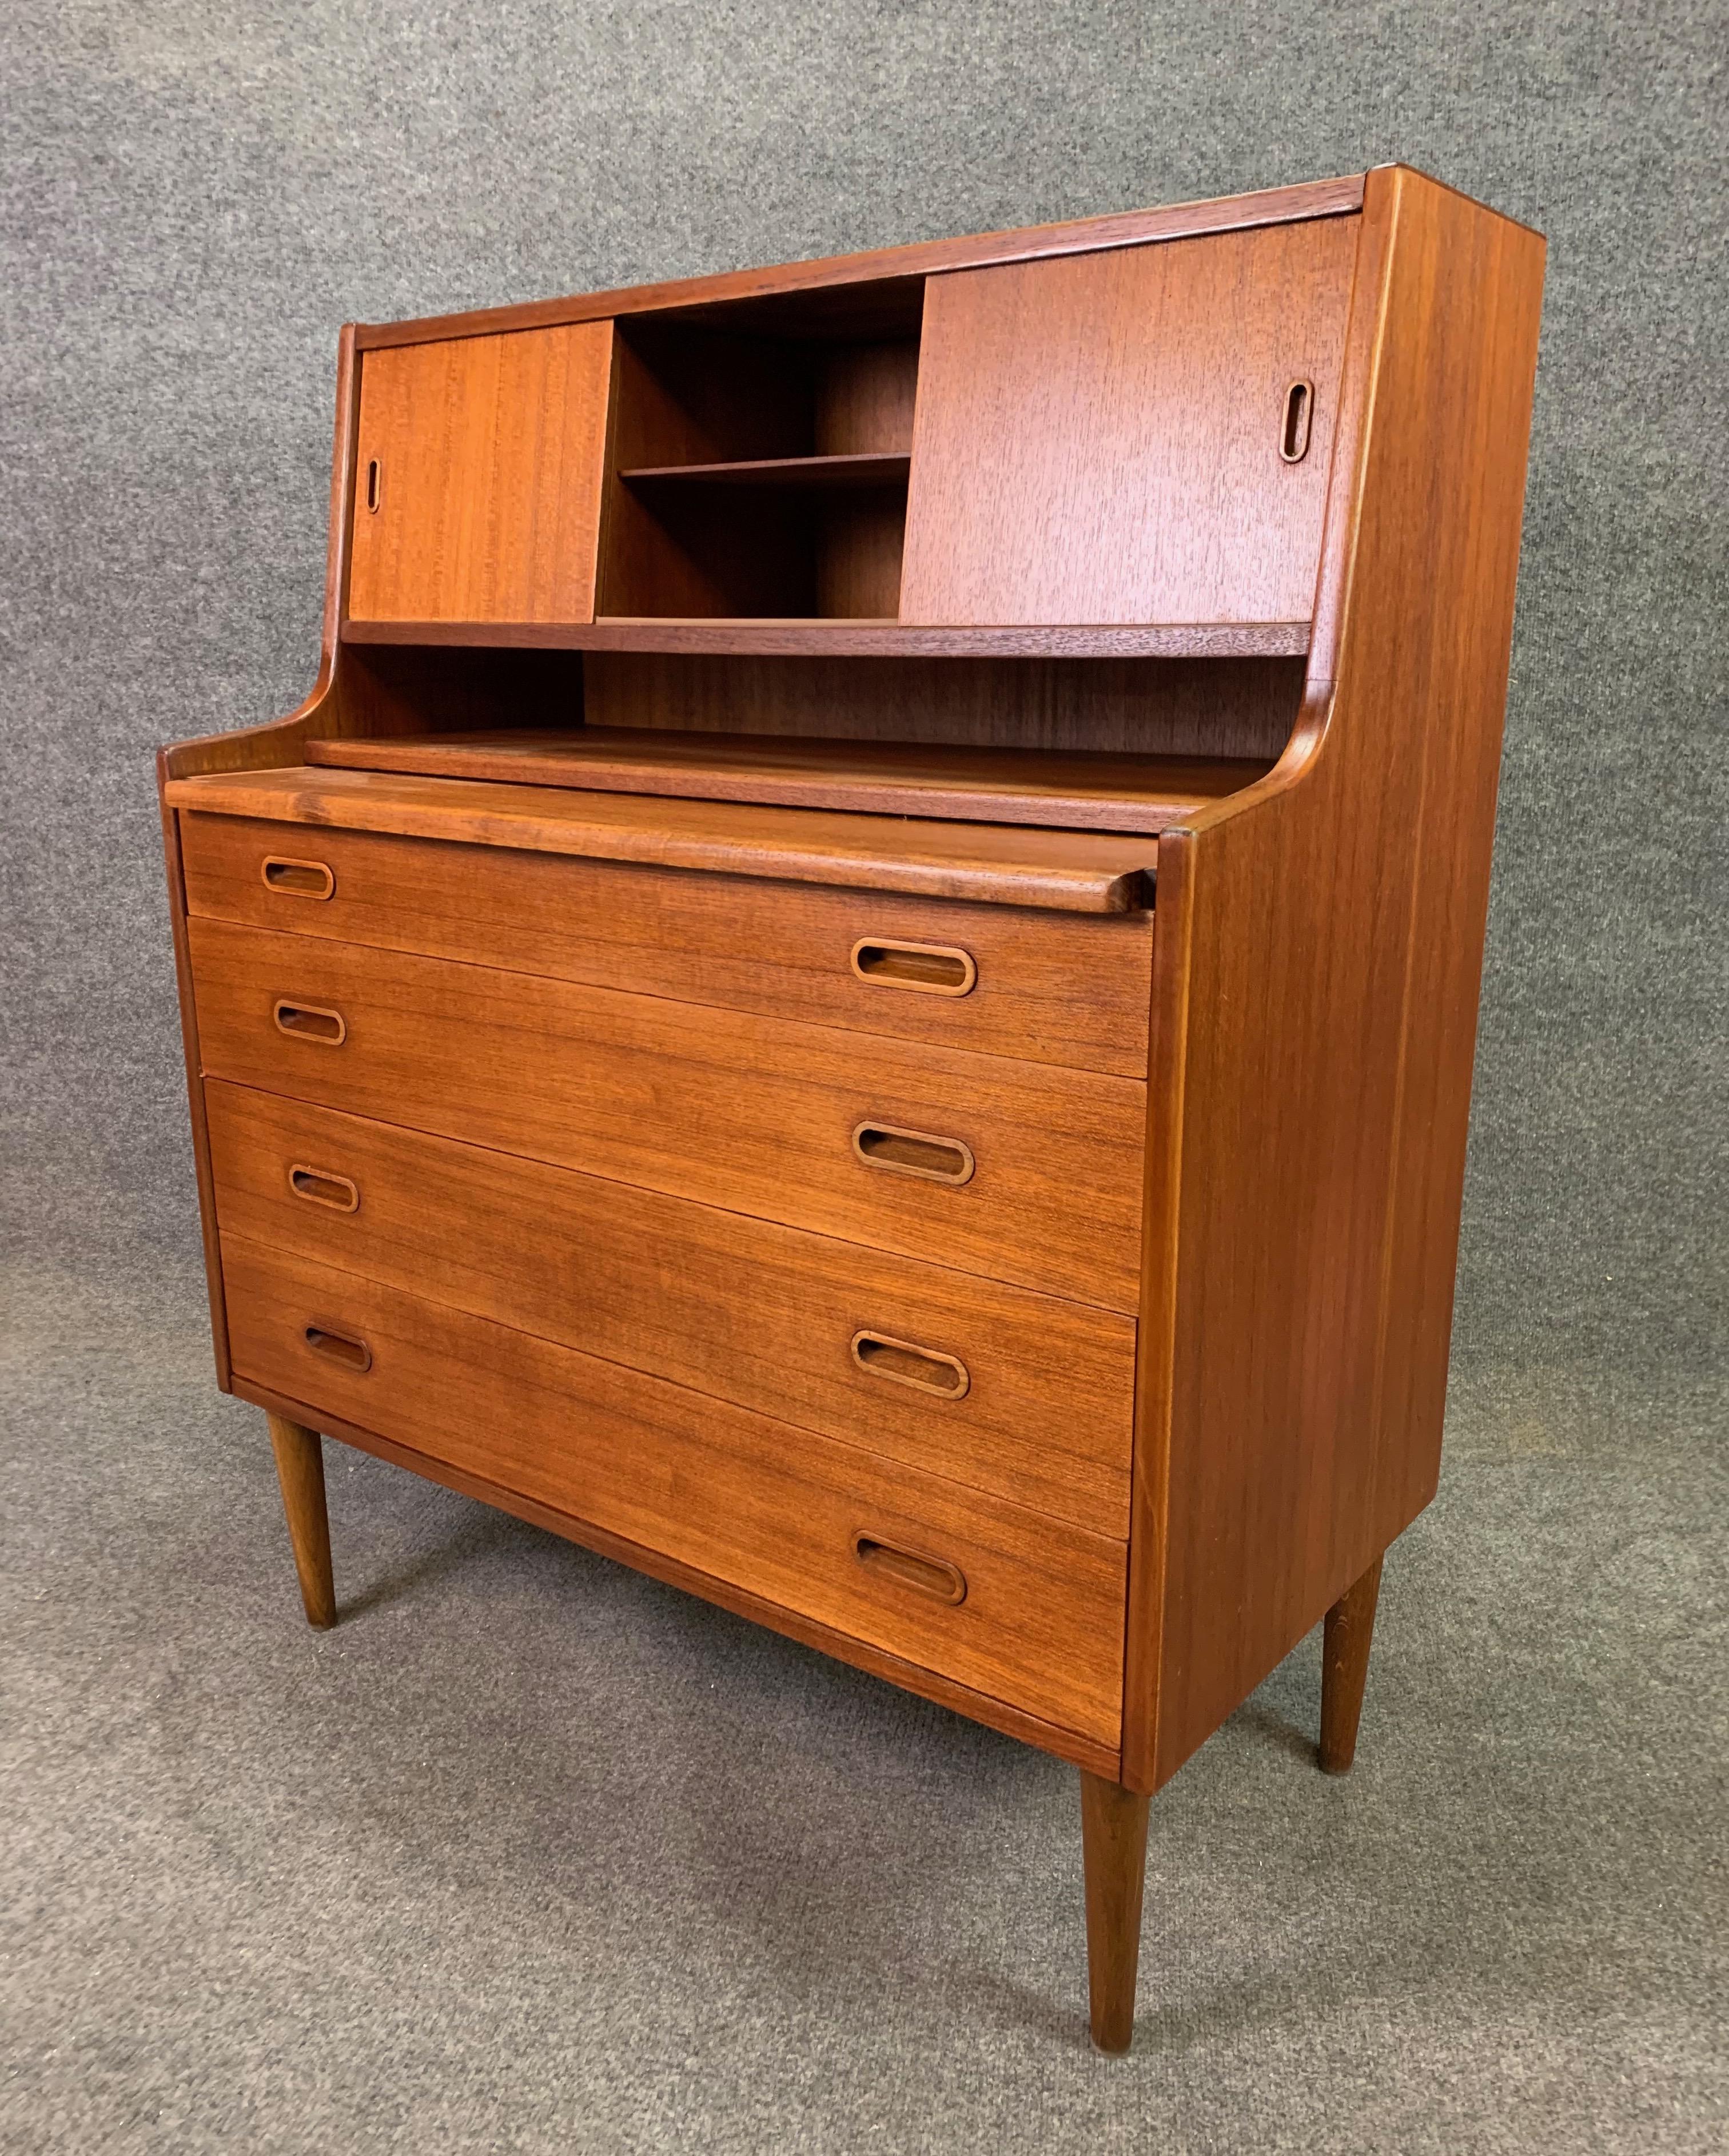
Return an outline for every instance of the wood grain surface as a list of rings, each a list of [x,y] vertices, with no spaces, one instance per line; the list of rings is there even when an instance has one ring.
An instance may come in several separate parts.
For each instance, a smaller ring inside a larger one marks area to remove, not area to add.
[[[1301,659],[873,659],[867,665],[835,658],[593,652],[582,655],[585,712],[591,725],[973,745],[1025,751],[1100,752],[1276,761],[1296,725],[1305,682]],[[569,723],[562,711],[526,706],[536,724]]]
[[[853,742],[813,737],[606,727],[590,724],[572,731],[520,730],[309,743],[308,760],[316,764],[516,783],[1040,826],[1152,834],[1265,775],[1268,762],[950,747],[909,742]]]
[[[192,914],[243,925],[549,975],[592,985],[1144,1079],[1146,1072],[1152,920],[1145,911],[1094,916],[838,890],[312,827],[297,830],[261,819],[187,814],[182,819],[187,903]],[[864,938],[957,947],[973,960],[977,979],[964,997],[934,997],[861,978],[849,959]],[[326,866],[335,884],[328,901],[309,901],[266,886],[261,863],[289,848]]]
[[[715,498],[711,490],[641,488],[623,476],[628,470],[800,457],[814,450],[815,386],[807,351],[767,340],[645,322],[626,322],[615,336],[603,490],[597,613],[672,616],[812,615],[816,611],[813,552],[801,506],[778,499]]]
[[[905,1466],[442,1305],[228,1235],[223,1251],[238,1371],[266,1388],[310,1403],[757,1594],[1110,1746],[1121,1717],[1124,1546]],[[859,1532],[947,1560],[965,1575],[965,1600],[952,1607],[859,1563],[853,1545]],[[372,1367],[362,1373],[306,1344],[309,1321],[336,1323],[368,1344]]]
[[[306,826],[372,831],[582,857],[1084,913],[1118,913],[1145,906],[1157,859],[1157,839],[661,798],[574,793],[388,774],[295,767],[167,782],[169,805],[187,812],[239,816]]]
[[[922,624],[911,620],[637,616],[607,616],[587,622],[344,619],[343,638],[354,644],[398,644],[606,651],[866,657],[1165,658],[1302,657],[1309,650],[1310,624],[1308,616],[1285,620],[1171,620],[1137,623]]]
[[[1149,1806],[1147,1796],[1083,1770],[1080,1782],[1088,1953],[1090,2032],[1096,2048],[1110,2056],[1126,2053],[1131,2046],[1142,1911]]]
[[[908,624],[1284,622],[1311,613],[1357,227],[1346,218],[932,279],[927,291],[901,602]],[[1286,390],[1299,377],[1316,388],[1311,447],[1301,464],[1286,464],[1279,452]]]
[[[1372,174],[1365,202],[1333,507],[1329,513],[1310,704],[1294,747],[1271,779],[1162,839],[1155,979],[1147,1267],[1124,1779],[1146,1788],[1163,1781],[1367,1568],[1434,1493],[1438,1466],[1476,1009],[1544,254],[1537,236],[1408,171]]]
[[[1349,1773],[1354,1763],[1383,1562],[1379,1557],[1327,1611],[1324,1623],[1321,1732],[1317,1761],[1324,1772],[1338,1776]]]
[[[272,1413],[269,1418],[269,1429],[289,1536],[307,1622],[316,1630],[330,1629],[337,1618],[326,1505],[321,1439],[316,1432],[292,1419]]]
[[[818,346],[813,445],[818,454],[829,457],[885,456],[909,457],[912,444],[919,353],[918,339],[865,340]]]
[[[229,1390],[231,1377],[192,967],[178,812],[168,799],[171,786],[181,775],[301,763],[305,738],[329,724],[339,654],[338,632],[346,578],[357,412],[359,370],[352,326],[344,327],[338,342],[331,471],[329,490],[326,584],[319,665],[312,687],[299,707],[274,722],[173,744],[157,752],[156,770],[190,1126],[215,1368],[219,1389]]]
[[[302,765],[308,742],[326,737],[368,737],[509,723],[531,710],[546,724],[578,725],[583,713],[583,654],[552,649],[382,644],[367,647],[340,644],[332,625],[332,655],[314,691],[296,711],[277,721],[177,742],[162,753],[165,780],[285,769]]]
[[[640,489],[663,484],[849,492],[906,483],[910,463],[909,455],[860,452],[839,454],[808,455],[722,462],[644,466],[622,472],[619,476]]]
[[[1117,1749],[1036,1716],[762,1596],[498,1483],[244,1376],[234,1377],[230,1390],[262,1410],[317,1427],[324,1435],[476,1500],[697,1597],[1096,1774],[1114,1777],[1120,1765]]]
[[[649,1192],[621,1193],[615,1183],[212,1081],[208,1088],[219,1220],[223,1232],[362,1276],[827,1435],[1119,1539],[1126,1538],[1135,1328],[1131,1319]],[[950,1401],[872,1373],[849,1350],[866,1328],[957,1358],[969,1379],[964,1396]],[[290,1175],[296,1163],[353,1185],[351,1211],[296,1195]]]
[[[377,352],[362,361],[348,612],[360,619],[548,622],[589,620],[593,612],[602,464],[613,340],[609,324],[593,323]]]
[[[1136,1306],[1145,1087],[1134,1081],[579,986],[561,981],[193,919],[190,935],[205,1074],[552,1163],[1111,1308]],[[866,1121],[961,1142],[977,1161],[972,1179],[957,1188],[865,1165],[853,1151],[852,1133]],[[280,1000],[341,1014],[346,1034],[341,1046],[285,1035],[271,1018]]]
[[[1042,226],[906,245],[849,255],[451,315],[358,326],[361,350],[634,314],[690,310],[736,307],[739,302],[774,302],[802,295],[821,298],[859,285],[913,283],[931,275],[984,264],[1147,244],[1188,236],[1352,213],[1362,205],[1364,181],[1357,173],[1339,178]],[[799,317],[782,311],[776,326],[794,327]]]

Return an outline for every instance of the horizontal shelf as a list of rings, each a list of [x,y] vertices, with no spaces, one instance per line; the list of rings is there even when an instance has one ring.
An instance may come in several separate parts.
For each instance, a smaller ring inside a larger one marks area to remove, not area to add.
[[[911,461],[907,454],[855,454],[635,468],[620,472],[619,477],[632,483],[697,485],[834,491],[847,491],[906,485]]]
[[[1310,622],[1074,625],[916,625],[885,619],[604,617],[584,623],[344,620],[341,638],[350,644],[775,655],[918,657],[1303,657],[1310,649]]]
[[[300,766],[169,780],[163,798],[175,809],[511,848],[648,865],[1096,914],[1141,911],[1151,904],[1157,846],[1156,839],[921,820],[475,782]]]
[[[1247,760],[1027,750],[675,730],[594,727],[369,739],[316,740],[306,743],[308,762],[321,766],[551,788],[1154,835],[1264,776],[1270,765]]]

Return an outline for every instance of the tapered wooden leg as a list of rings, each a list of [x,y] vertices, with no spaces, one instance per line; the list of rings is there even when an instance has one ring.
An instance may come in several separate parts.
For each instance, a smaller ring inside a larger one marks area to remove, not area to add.
[[[268,1419],[289,1531],[307,1619],[311,1625],[323,1630],[334,1626],[336,1619],[321,1435],[285,1417],[271,1414]]]
[[[1091,2030],[1094,2044],[1103,2052],[1119,2054],[1128,2051],[1132,2037],[1142,1905],[1149,1799],[1080,1770],[1081,1804]]]
[[[1320,1764],[1326,1773],[1339,1775],[1347,1773],[1353,1763],[1383,1561],[1378,1557],[1326,1614],[1324,1630]]]

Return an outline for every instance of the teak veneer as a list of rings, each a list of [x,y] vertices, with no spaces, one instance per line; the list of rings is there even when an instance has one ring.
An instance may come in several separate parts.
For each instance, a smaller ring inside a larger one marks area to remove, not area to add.
[[[265,1411],[307,1620],[336,1622],[321,1440],[349,1443],[580,1542],[1069,1760],[1080,1768],[1093,2036],[1108,2051],[1131,2040],[1149,1797],[1323,1618],[1321,1765],[1352,1763],[1385,1552],[1434,1492],[1542,270],[1541,238],[1398,167],[1309,188],[341,333],[322,660],[311,695],[285,720],[164,750],[159,778],[218,1383]]]
[[[1218,757],[1189,760],[1095,752],[1084,753],[726,734],[666,728],[613,728],[591,724],[566,734],[546,731],[309,743],[308,757],[314,764],[557,787],[845,809],[855,803],[879,814],[1156,834],[1265,775],[1270,764]]]

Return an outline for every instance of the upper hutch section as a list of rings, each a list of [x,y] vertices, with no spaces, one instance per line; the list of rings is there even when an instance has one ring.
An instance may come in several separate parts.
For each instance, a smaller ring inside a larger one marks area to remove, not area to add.
[[[360,375],[344,632],[350,641],[522,643],[644,649],[1299,654],[1307,648],[1330,478],[1363,186],[1355,179],[1123,217],[359,331]]]

